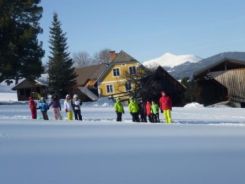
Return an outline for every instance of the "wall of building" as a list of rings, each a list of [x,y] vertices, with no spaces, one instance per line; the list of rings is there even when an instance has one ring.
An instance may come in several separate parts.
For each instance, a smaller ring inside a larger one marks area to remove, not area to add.
[[[230,70],[219,76],[215,77],[215,79],[227,88],[229,98],[234,99],[232,100],[238,101],[245,102],[245,69],[233,69],[235,70]]]
[[[114,65],[114,67],[109,70],[107,74],[104,78],[102,82],[100,82],[99,86],[99,90],[100,96],[109,96],[114,95],[120,93],[126,92],[127,91],[125,85],[127,81],[129,78],[129,68],[132,67],[136,67],[136,69],[139,65],[139,63],[135,62],[136,63],[124,64],[118,64]],[[120,76],[114,76],[113,71],[115,69],[119,69]],[[112,85],[112,87],[113,91],[110,93],[107,92],[107,87],[108,85]],[[133,88],[134,86],[132,85],[131,87]]]

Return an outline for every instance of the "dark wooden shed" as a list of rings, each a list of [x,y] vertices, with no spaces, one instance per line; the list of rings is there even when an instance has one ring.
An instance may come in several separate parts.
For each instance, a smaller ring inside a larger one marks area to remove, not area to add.
[[[36,80],[24,79],[24,80],[14,87],[13,90],[17,90],[17,93],[18,101],[27,101],[29,98],[31,96],[35,98],[37,98],[39,95],[43,97],[47,97],[47,94],[48,88],[47,84],[41,82]]]
[[[163,91],[167,93],[172,99],[174,107],[175,106],[183,106],[184,104],[184,99],[185,87],[168,73],[168,72],[161,67],[158,67],[156,70],[149,75],[141,79],[141,87],[140,94],[142,98],[143,101],[150,100],[158,101],[161,95],[161,91]]]

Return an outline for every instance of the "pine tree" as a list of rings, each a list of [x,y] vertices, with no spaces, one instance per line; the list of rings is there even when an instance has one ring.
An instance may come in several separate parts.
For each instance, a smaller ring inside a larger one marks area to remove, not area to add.
[[[39,5],[41,0],[24,0],[20,1],[6,0],[0,0],[0,66],[0,79],[4,79],[15,78],[17,83],[19,78],[26,78],[33,79],[40,76],[43,70],[41,60],[44,55],[44,52],[42,48],[42,44],[38,40],[38,34],[42,32],[42,30],[39,24],[39,21],[42,16],[43,8]]]
[[[67,94],[71,93],[72,90],[76,83],[76,77],[75,70],[73,67],[73,62],[68,51],[67,41],[66,34],[62,31],[60,22],[58,19],[58,15],[55,13],[53,17],[52,25],[50,29],[50,44],[51,56],[49,56],[48,70],[49,76],[49,91],[50,93],[60,95],[58,96],[63,97]]]

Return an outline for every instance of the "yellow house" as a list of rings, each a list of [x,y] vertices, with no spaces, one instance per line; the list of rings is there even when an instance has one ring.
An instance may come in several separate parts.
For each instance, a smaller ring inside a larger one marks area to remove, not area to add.
[[[131,80],[138,74],[140,66],[142,68],[142,64],[140,63],[130,55],[123,51],[121,51],[121,52],[117,54],[114,52],[111,53],[111,61],[108,67],[103,73],[100,77],[98,81],[98,88],[99,96],[120,96],[124,93],[127,97],[127,94],[135,88],[135,84]]]

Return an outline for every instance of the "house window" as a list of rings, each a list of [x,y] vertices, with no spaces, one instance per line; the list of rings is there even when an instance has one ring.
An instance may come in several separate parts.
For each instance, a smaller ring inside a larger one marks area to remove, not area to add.
[[[131,75],[135,75],[136,73],[136,67],[134,66],[130,67],[129,68],[129,74]]]
[[[119,68],[115,68],[117,69],[113,69],[113,76],[120,76],[120,72]]]
[[[106,86],[107,90],[107,93],[113,93],[113,85],[108,85]]]
[[[126,91],[130,91],[132,88],[131,83],[132,82],[128,81],[125,83],[125,87]]]

